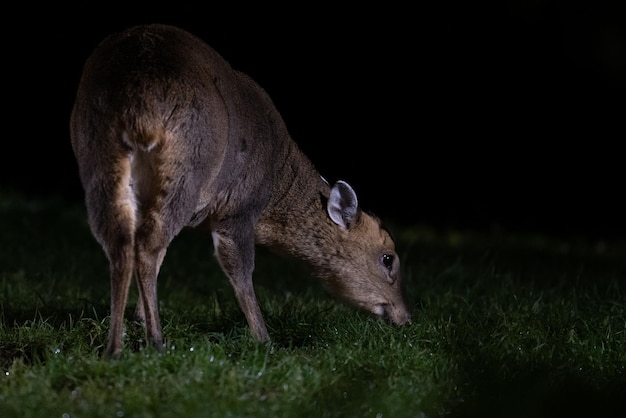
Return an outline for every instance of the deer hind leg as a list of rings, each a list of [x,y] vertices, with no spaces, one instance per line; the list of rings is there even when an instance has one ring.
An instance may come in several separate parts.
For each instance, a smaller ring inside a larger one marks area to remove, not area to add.
[[[163,336],[159,316],[157,292],[157,278],[169,244],[187,223],[193,212],[199,192],[192,181],[187,181],[190,164],[177,160],[181,154],[174,152],[169,152],[166,145],[161,144],[150,149],[136,150],[133,161],[133,186],[139,209],[139,218],[135,235],[135,272],[139,296],[135,313],[136,318],[145,324],[146,338],[149,344],[159,350],[164,348]]]
[[[136,317],[145,324],[146,338],[149,344],[158,350],[162,350],[164,346],[158,308],[157,285],[157,277],[167,249],[170,239],[164,232],[161,220],[157,211],[153,209],[146,215],[137,231],[135,248],[136,278],[139,296],[136,311]]]
[[[145,325],[147,343],[161,351],[163,347],[163,339],[158,307],[157,284],[158,274],[168,246],[172,238],[167,233],[166,223],[167,219],[163,213],[167,193],[160,181],[161,176],[156,155],[147,150],[136,150],[133,155],[132,174],[132,188],[138,203],[138,220],[135,235],[135,269],[138,298],[135,314],[136,318]]]
[[[101,181],[89,182],[93,186],[86,189],[86,205],[91,229],[94,235],[101,245],[109,261],[111,295],[110,296],[110,323],[106,353],[111,356],[118,356],[122,351],[124,313],[128,297],[128,293],[134,270],[134,234],[136,219],[136,204],[133,193],[130,187],[130,161],[128,156],[122,156],[110,168],[101,173]]]
[[[111,356],[116,357],[122,352],[123,342],[123,333],[124,313],[127,303],[129,288],[133,273],[133,245],[132,234],[120,233],[118,237],[118,244],[107,251],[110,262],[110,279],[111,293],[110,306],[111,316],[106,353]]]

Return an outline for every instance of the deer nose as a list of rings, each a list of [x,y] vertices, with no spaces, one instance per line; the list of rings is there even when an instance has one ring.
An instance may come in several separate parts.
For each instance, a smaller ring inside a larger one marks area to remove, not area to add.
[[[403,325],[411,322],[411,315],[405,306],[398,306],[388,303],[378,305],[378,308],[376,312],[378,315],[383,316],[387,318],[392,322],[397,325]]]
[[[401,325],[407,324],[411,322],[411,315],[405,306],[400,306],[389,304],[384,305],[385,314],[394,324]]]

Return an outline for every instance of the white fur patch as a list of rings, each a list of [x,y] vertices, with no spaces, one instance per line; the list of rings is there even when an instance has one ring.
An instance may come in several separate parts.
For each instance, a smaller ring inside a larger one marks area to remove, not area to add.
[[[218,256],[218,252],[219,244],[220,237],[218,233],[214,232],[211,233],[215,254],[215,256]]]
[[[373,313],[379,316],[383,316],[385,312],[384,306],[381,304],[377,304],[376,306],[375,304],[372,310]]]
[[[130,148],[134,148],[132,143],[131,142],[127,131],[123,131],[122,134],[122,140],[124,144]]]
[[[139,149],[145,152],[150,152],[157,144],[157,140],[155,139],[151,142],[147,144],[139,144],[132,142],[127,131],[123,131],[122,136],[122,140],[125,145],[134,150]]]

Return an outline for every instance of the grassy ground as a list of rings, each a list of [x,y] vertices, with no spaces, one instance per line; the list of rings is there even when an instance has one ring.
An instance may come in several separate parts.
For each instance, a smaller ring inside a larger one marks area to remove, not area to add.
[[[58,200],[32,201],[6,193],[0,196],[0,417],[5,417],[389,417],[490,417],[621,416],[626,387],[626,247],[624,243],[563,239],[498,232],[437,231],[424,227],[391,227],[397,236],[414,323],[397,328],[335,302],[295,263],[259,250],[256,274],[257,290],[274,343],[261,347],[252,341],[228,283],[213,258],[210,240],[186,230],[173,244],[165,260],[159,284],[161,314],[168,347],[162,355],[144,347],[143,330],[129,320],[123,358],[113,361],[101,359],[108,323],[108,269],[104,256],[88,231],[82,206]]]

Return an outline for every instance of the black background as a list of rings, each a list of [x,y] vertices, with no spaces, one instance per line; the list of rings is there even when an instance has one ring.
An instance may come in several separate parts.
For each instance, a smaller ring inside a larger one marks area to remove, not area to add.
[[[3,60],[3,107],[4,137],[0,160],[0,186],[34,196],[61,195],[73,199],[83,199],[69,140],[69,117],[83,62],[98,43],[110,33],[134,24],[159,22],[177,25],[203,38],[236,68],[249,74],[270,94],[294,138],[328,180],[344,179],[354,186],[364,207],[382,217],[408,224],[427,224],[442,228],[505,229],[594,238],[626,238],[624,191],[624,146],[626,121],[626,16],[623,5],[606,6],[597,2],[517,1],[490,3],[464,2],[400,7],[387,3],[350,9],[316,3],[280,8],[237,6],[219,9],[208,3],[198,7],[153,6],[142,11],[108,5],[86,9],[22,10],[5,15]]]

